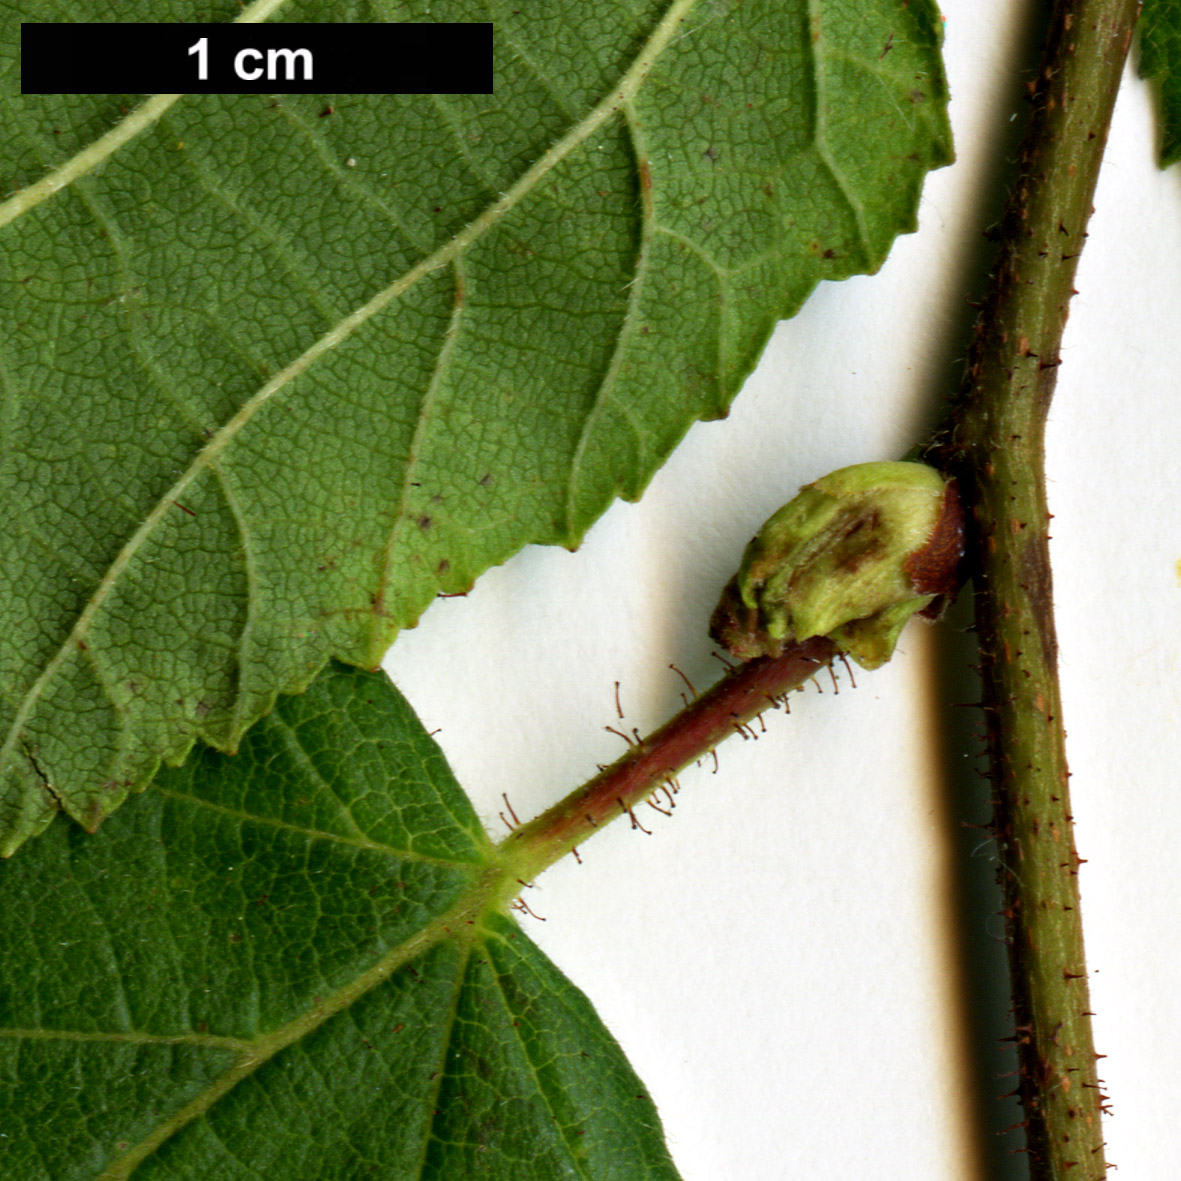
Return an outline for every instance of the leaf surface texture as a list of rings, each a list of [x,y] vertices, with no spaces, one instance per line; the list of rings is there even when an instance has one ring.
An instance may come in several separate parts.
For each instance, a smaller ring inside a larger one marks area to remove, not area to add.
[[[635,498],[693,421],[722,416],[778,318],[793,313],[816,283],[878,268],[897,233],[912,228],[922,177],[951,153],[934,12],[929,0],[871,0],[853,5],[807,0],[559,0],[518,10],[496,4],[286,2],[273,20],[494,20],[494,95],[183,96],[151,107],[139,96],[19,96],[19,17],[87,19],[88,4],[8,4],[0,31],[0,87],[8,132],[0,145],[0,178],[13,197],[0,206],[0,488],[8,532],[0,564],[0,852],[9,853],[62,809],[90,828],[199,738],[228,751],[280,693],[301,690],[331,656],[368,668],[439,593],[458,592],[529,542],[575,545],[615,496]],[[233,19],[231,0],[123,3],[118,19]]]
[[[1181,160],[1181,0],[1144,0],[1139,22],[1140,40],[1140,70],[1144,77],[1156,80],[1159,87],[1161,134],[1160,160],[1162,168]]]
[[[385,676],[334,665],[303,695],[287,698],[251,732],[236,757],[204,749],[182,768],[167,771],[93,836],[61,823],[0,869],[0,1111],[0,1175],[30,1181],[134,1178],[197,1181],[269,1177],[456,1181],[476,1177],[514,1181],[675,1179],[653,1104],[589,1004],[499,907],[518,886],[502,867],[437,746]]]

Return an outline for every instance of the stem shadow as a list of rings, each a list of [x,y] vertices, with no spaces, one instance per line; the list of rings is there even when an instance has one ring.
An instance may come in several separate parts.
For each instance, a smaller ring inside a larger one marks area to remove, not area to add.
[[[944,944],[950,971],[958,1057],[961,1064],[958,1080],[964,1132],[973,1181],[1028,1181],[1022,1109],[1016,1096],[1018,1057],[1012,1038],[1014,1028],[996,845],[989,827],[992,811],[990,782],[982,775],[984,756],[982,712],[968,704],[980,701],[980,680],[971,667],[976,658],[970,596],[965,592],[939,628],[934,660],[929,662],[928,704],[943,772],[941,788],[936,797],[939,827],[944,836]]]

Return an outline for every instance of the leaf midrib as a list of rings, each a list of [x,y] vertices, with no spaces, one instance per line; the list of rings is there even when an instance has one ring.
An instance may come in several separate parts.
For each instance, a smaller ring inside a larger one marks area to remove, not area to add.
[[[30,714],[63,663],[88,633],[92,622],[127,567],[167,513],[204,471],[211,467],[262,406],[373,317],[426,276],[456,260],[536,187],[560,162],[614,116],[633,97],[656,59],[671,43],[696,0],[674,0],[619,82],[588,114],[520,176],[519,181],[450,239],[341,321],[256,391],[195,457],[186,470],[162,496],[107,569],[66,638],[24,696],[0,753],[0,767],[9,763]],[[284,0],[255,0],[272,12]]]

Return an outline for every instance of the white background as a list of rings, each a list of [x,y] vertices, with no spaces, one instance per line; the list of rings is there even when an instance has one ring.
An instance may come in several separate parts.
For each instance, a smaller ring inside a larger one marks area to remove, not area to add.
[[[977,714],[948,704],[972,699],[970,635],[912,624],[893,663],[840,692],[797,694],[790,719],[774,713],[758,743],[731,739],[720,751],[721,772],[689,771],[672,819],[642,808],[651,837],[617,824],[538,880],[528,930],[592,999],[655,1098],[684,1181],[1007,1179],[1025,1176],[1019,1136],[996,1133],[1020,1117],[993,1097],[1013,1086],[998,1038],[1006,1031],[1001,924],[989,890],[996,864],[985,833],[963,826],[987,819],[987,789],[971,778]],[[623,751],[611,733],[617,680],[629,728],[656,726],[681,704],[673,660],[701,687],[720,672],[704,633],[711,608],[751,532],[801,484],[848,463],[899,456],[924,435],[955,388],[986,244],[980,233],[1000,211],[998,184],[1030,61],[1025,2],[948,0],[946,53],[959,162],[928,180],[917,234],[900,240],[880,275],[820,287],[799,317],[781,325],[727,422],[696,426],[638,505],[616,504],[576,553],[533,548],[485,575],[469,597],[437,603],[419,628],[400,637],[385,665],[440,741],[492,832],[506,791],[520,817],[534,815]],[[1129,74],[1121,94],[1064,347],[1048,440],[1054,571],[1070,758],[1098,1044],[1115,1112],[1108,1125],[1109,1156],[1128,1180],[1174,1176],[1181,1151],[1181,1019],[1177,767],[1181,766],[1181,468],[1175,376],[1181,368],[1181,168],[1159,174],[1149,90]]]

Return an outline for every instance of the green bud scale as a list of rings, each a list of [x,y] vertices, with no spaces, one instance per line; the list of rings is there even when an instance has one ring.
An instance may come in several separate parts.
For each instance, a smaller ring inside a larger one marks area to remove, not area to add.
[[[711,620],[711,635],[738,659],[780,655],[786,648],[815,636],[826,636],[865,668],[875,668],[890,659],[902,627],[917,611],[935,615],[944,598],[958,589],[963,551],[964,515],[954,483],[923,463],[877,462],[844,467],[802,488],[799,494],[772,516],[746,548],[739,571],[726,588]]]

